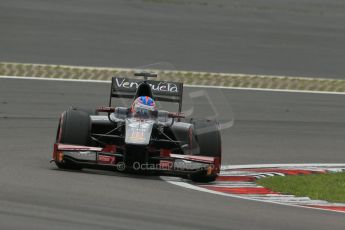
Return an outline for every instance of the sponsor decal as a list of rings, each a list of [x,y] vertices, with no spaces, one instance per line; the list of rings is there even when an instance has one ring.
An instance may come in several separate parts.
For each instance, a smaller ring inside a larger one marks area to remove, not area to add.
[[[145,135],[143,134],[145,134],[142,130],[136,129],[137,130],[133,130],[130,135],[129,139],[133,141],[140,142],[144,141],[145,139]]]
[[[171,161],[161,160],[160,163],[159,167],[164,170],[169,170],[173,168],[173,162]]]
[[[76,159],[80,160],[95,161],[96,159],[96,153],[91,151],[67,151],[63,152],[65,156],[69,156]]]
[[[114,164],[115,162],[115,157],[113,156],[102,155],[98,155],[98,163],[105,164]]]
[[[160,81],[147,81],[151,87],[151,89],[155,92],[164,92],[177,93],[179,92],[179,88],[177,84],[176,83]],[[115,78],[115,80],[114,84],[115,88],[119,88],[136,90],[138,87],[140,83],[134,80],[123,78]]]

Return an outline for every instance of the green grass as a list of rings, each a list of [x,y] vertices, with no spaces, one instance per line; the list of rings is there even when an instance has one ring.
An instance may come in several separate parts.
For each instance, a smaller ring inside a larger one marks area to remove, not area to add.
[[[324,200],[332,202],[345,202],[345,172],[340,173],[315,174],[307,175],[287,176],[283,177],[277,176],[265,178],[258,180],[257,183],[276,192],[298,196],[306,196],[312,199]]]

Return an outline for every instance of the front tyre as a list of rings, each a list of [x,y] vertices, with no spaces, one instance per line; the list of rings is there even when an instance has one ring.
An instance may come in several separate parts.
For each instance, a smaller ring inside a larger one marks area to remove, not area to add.
[[[69,109],[63,113],[60,119],[59,125],[56,138],[56,143],[61,143],[66,144],[87,146],[90,142],[90,134],[91,130],[90,115],[91,115],[89,111],[73,109]],[[55,161],[58,168],[64,169],[75,170],[79,170],[83,168],[78,165],[68,161]]]
[[[193,181],[193,182],[206,183],[212,182],[215,181],[218,175],[216,174],[211,175],[207,175],[207,173],[206,171],[202,171],[200,172],[194,173],[189,176],[189,179]]]
[[[215,157],[219,159],[219,165],[221,161],[221,136],[218,122],[213,120],[192,120],[192,124],[194,125],[195,133],[195,140],[199,148],[196,155],[203,156]],[[205,183],[214,181],[217,177],[217,174],[213,174],[209,175],[207,174],[207,170],[196,173],[190,175],[190,180],[197,182],[201,182]]]
[[[196,155],[204,156],[217,157],[221,158],[221,136],[219,128],[219,125],[217,121],[209,120],[197,120],[193,121],[195,132],[195,138],[197,143],[199,147],[199,153]]]

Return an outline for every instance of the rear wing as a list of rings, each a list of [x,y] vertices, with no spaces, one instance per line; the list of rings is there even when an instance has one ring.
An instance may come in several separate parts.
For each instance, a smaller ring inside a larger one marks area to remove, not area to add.
[[[181,112],[182,108],[183,87],[183,83],[177,82],[170,82],[154,80],[145,80],[129,78],[119,77],[112,77],[109,106],[112,107],[112,98],[134,98],[136,94],[139,84],[145,81],[147,83],[150,85],[154,100],[161,101],[177,103],[179,104],[179,112]]]

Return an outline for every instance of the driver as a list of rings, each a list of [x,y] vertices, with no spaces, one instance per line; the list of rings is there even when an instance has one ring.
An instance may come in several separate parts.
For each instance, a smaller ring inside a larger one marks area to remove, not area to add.
[[[131,107],[131,111],[136,118],[145,119],[149,118],[153,112],[154,111],[156,111],[156,106],[155,102],[151,97],[145,96],[141,96],[137,98],[136,98],[133,103]]]

